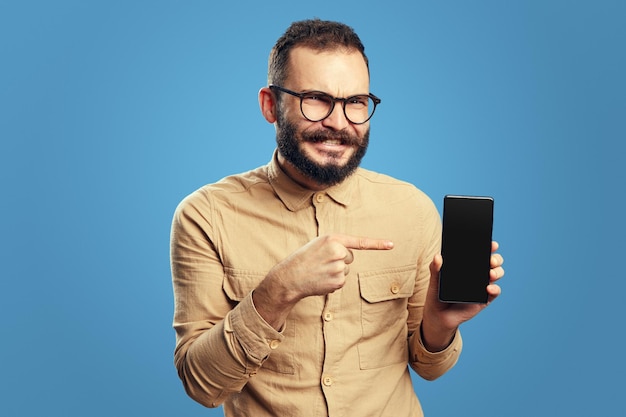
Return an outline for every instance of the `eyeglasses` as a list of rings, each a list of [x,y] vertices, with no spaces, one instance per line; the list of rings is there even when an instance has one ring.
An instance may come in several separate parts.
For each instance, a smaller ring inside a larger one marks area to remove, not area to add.
[[[367,94],[356,95],[345,98],[338,98],[320,91],[313,91],[300,93],[275,85],[270,85],[269,88],[273,90],[278,90],[296,97],[300,98],[300,108],[303,116],[308,120],[312,122],[317,122],[325,119],[330,116],[334,109],[336,102],[341,102],[346,119],[353,124],[365,124],[373,115],[377,105],[381,103],[381,99],[372,94]]]

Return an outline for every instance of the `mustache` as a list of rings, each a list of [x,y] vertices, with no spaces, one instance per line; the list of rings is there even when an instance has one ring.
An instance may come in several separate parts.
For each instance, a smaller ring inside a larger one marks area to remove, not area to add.
[[[356,136],[349,133],[345,131],[336,131],[321,130],[313,132],[301,132],[301,139],[304,141],[314,143],[318,143],[330,140],[339,142],[343,145],[353,146],[357,146],[361,147],[366,146],[365,142]]]

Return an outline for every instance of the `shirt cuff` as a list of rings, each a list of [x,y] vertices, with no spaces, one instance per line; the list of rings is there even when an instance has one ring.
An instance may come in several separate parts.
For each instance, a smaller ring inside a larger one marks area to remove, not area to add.
[[[225,321],[225,331],[229,333],[234,333],[249,359],[259,365],[269,356],[272,351],[279,347],[284,339],[284,335],[273,328],[260,316],[255,307],[252,298],[252,292],[241,301],[237,307],[230,312],[229,319]]]
[[[417,341],[413,356],[412,361],[424,364],[443,364],[450,361],[456,362],[457,359],[462,349],[462,340],[460,332],[458,328],[450,344],[444,350],[437,352],[429,352],[424,346],[421,334],[421,325],[416,331]]]

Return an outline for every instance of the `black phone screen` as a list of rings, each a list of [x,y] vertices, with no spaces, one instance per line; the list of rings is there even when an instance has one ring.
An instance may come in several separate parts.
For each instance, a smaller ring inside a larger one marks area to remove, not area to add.
[[[489,279],[494,203],[493,198],[489,197],[463,196],[449,196],[444,196],[443,221],[442,250],[443,264],[440,272],[439,283],[439,299],[444,302],[461,303],[486,303],[488,296],[486,288],[489,283]]]

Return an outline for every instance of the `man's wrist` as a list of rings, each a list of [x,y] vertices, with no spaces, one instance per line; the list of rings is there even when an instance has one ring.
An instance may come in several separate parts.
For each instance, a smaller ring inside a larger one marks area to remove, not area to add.
[[[450,330],[434,330],[430,328],[422,322],[420,329],[420,335],[423,346],[428,351],[432,353],[436,353],[444,350],[451,345],[452,342],[457,331],[457,328]]]
[[[286,320],[287,316],[297,301],[294,301],[286,296],[284,289],[277,285],[275,283],[271,276],[266,277],[252,293],[252,301],[258,313],[266,322],[277,330],[282,328]]]

